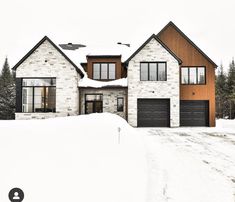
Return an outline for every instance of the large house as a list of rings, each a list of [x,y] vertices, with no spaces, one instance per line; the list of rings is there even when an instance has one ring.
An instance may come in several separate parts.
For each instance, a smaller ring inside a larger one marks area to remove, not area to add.
[[[132,126],[139,127],[167,127],[190,126],[215,126],[215,69],[217,65],[200,49],[173,23],[169,22],[158,34],[154,34],[149,38],[133,53],[123,62],[121,54],[90,54],[86,56],[86,61],[78,64],[71,60],[63,50],[54,43],[46,36],[16,64],[13,68],[16,72],[16,119],[41,119],[53,117],[105,112],[115,113],[126,119]]]

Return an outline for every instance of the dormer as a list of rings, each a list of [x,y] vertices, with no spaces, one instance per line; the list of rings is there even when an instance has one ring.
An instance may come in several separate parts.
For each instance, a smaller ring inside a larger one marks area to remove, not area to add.
[[[121,55],[87,55],[87,63],[81,63],[81,64],[87,73],[88,77],[88,78],[96,80],[105,81],[109,81],[118,79],[125,78],[127,74],[126,68],[121,61]]]

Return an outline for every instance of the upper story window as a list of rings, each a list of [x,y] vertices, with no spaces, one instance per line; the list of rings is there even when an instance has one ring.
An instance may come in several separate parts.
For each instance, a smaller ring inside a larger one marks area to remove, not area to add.
[[[28,79],[24,78],[22,82],[22,112],[32,113],[35,112],[55,112],[56,110],[56,79],[54,78],[44,78]]]
[[[166,71],[167,73],[166,66],[166,62],[141,62],[140,65],[140,80],[143,81],[165,81],[167,80],[167,76]]]
[[[181,67],[181,84],[195,85],[200,84],[205,84],[206,82],[206,74],[205,67]]]
[[[93,79],[100,80],[114,80],[116,77],[116,64],[114,63],[93,63]]]

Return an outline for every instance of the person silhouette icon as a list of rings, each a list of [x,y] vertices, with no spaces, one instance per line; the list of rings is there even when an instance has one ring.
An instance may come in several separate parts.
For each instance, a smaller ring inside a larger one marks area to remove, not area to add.
[[[8,195],[10,201],[13,202],[22,202],[24,198],[24,192],[19,188],[14,188],[12,189],[11,189]]]
[[[15,200],[19,200],[20,199],[19,194],[18,192],[14,192],[14,196],[13,199]]]

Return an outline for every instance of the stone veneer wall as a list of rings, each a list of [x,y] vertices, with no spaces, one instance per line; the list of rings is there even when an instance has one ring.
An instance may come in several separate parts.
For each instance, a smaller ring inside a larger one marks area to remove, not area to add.
[[[126,101],[127,89],[118,89],[112,88],[114,89],[80,89],[81,103],[81,114],[85,114],[85,95],[88,94],[103,94],[103,112],[107,112],[119,115],[120,116],[125,119],[126,119]],[[117,98],[119,97],[123,97],[124,99],[124,111],[122,112],[117,112]]]
[[[170,98],[170,127],[179,127],[179,104],[180,100],[179,93],[179,66],[178,62],[156,39],[152,39],[138,54],[133,57],[129,63],[128,68],[128,122],[133,126],[137,126],[137,98]],[[140,81],[140,62],[145,62],[167,61],[167,81]]]
[[[37,50],[36,50],[17,68],[16,73],[16,78],[37,77],[56,77],[56,113],[16,113],[16,119],[32,119],[47,118],[59,116],[77,115],[79,111],[79,105],[78,80],[80,80],[80,76],[77,72],[74,66],[71,65],[47,40],[39,46]]]

